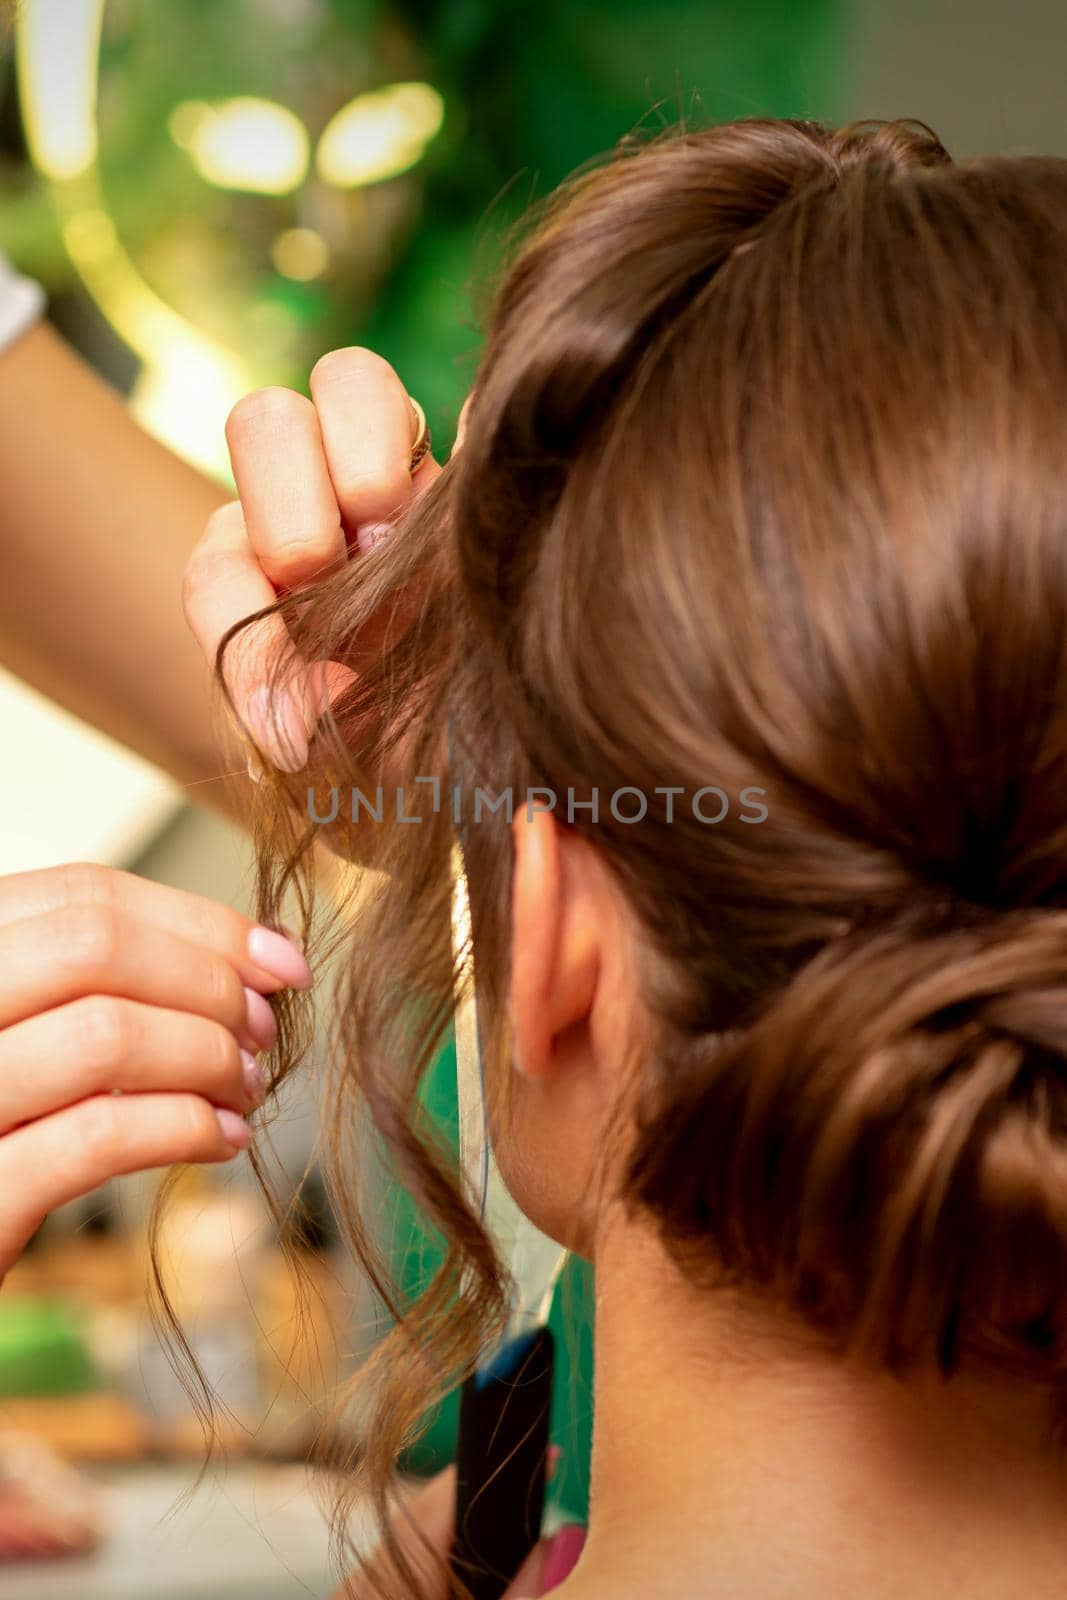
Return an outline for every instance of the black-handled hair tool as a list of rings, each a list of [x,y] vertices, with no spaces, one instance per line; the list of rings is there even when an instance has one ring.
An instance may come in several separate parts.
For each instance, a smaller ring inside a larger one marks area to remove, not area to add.
[[[490,1363],[465,1382],[461,1395],[457,1463],[457,1507],[452,1559],[454,1569],[477,1600],[498,1600],[540,1535],[543,1508],[553,1376],[553,1335],[545,1326],[506,1345]]]
[[[504,1337],[483,1353],[476,1372],[465,1382],[461,1395],[457,1455],[457,1503],[452,1560],[454,1571],[477,1600],[499,1600],[541,1533],[553,1376],[553,1337],[546,1324],[554,1289],[567,1252],[532,1226],[508,1194],[494,1162],[488,1136],[485,1089],[477,1008],[469,899],[461,847],[456,844],[453,860],[452,936],[457,976],[455,1027],[461,1164],[470,1193],[480,1202],[482,1217],[515,1283],[515,1300]]]

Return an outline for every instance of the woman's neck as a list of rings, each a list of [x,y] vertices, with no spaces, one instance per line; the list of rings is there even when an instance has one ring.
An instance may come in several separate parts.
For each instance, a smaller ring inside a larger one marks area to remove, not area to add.
[[[705,1600],[816,1600],[944,1600],[997,1600],[1014,1591],[1035,1600],[1063,1596],[1067,1582],[1067,1472],[1047,1453],[1049,1402],[1035,1390],[968,1379],[902,1381],[858,1372],[822,1352],[805,1334],[687,1285],[643,1229],[615,1222],[597,1248],[597,1377],[590,1530],[581,1562],[560,1600]]]

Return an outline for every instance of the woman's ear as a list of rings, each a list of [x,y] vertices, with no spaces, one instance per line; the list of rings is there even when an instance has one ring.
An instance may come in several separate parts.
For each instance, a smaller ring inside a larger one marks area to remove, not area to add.
[[[579,837],[560,826],[550,812],[523,810],[512,823],[513,851],[511,986],[510,1000],[515,1066],[528,1076],[545,1076],[554,1069],[556,1039],[587,1022],[593,1004],[600,961],[596,886],[588,858],[589,846]]]

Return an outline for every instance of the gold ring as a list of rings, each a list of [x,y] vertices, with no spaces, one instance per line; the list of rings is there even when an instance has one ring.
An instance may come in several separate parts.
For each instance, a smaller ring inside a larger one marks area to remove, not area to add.
[[[411,448],[409,471],[413,473],[431,449],[431,432],[422,407],[415,399],[409,396],[409,402],[412,408],[416,432]]]

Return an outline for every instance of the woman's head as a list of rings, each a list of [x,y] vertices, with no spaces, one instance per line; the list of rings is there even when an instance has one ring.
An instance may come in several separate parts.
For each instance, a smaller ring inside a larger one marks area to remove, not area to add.
[[[1067,472],[1062,434],[1067,405],[1067,162],[997,158],[955,166],[924,126],[876,123],[843,130],[758,119],[655,141],[577,179],[552,201],[499,291],[461,451],[388,543],[288,606],[298,646],[359,670],[319,744],[323,782],[364,782],[383,759],[420,827],[359,824],[356,850],[392,874],[368,897],[342,1018],[358,1081],[406,1179],[489,1288],[496,1281],[475,1220],[415,1110],[415,1080],[450,1018],[449,859],[458,810],[473,898],[475,958],[497,1082],[511,1080],[499,1117],[500,1156],[520,1198],[542,1222],[592,1248],[601,1208],[622,1197],[696,1278],[744,1283],[801,1313],[833,1341],[887,1365],[982,1360],[1043,1379],[1061,1374],[1067,1352],[1067,837],[1059,807],[1067,776]],[[476,791],[514,797],[515,817],[481,804]]]
[[[988,161],[957,169],[926,129],[823,130],[755,122],[668,141],[581,181],[527,248],[502,292],[452,494],[460,588],[482,643],[474,667],[514,738],[514,769],[558,798],[554,823],[515,823],[510,977],[517,1060],[543,1076],[519,1104],[561,1100],[536,1150],[517,1111],[514,1137],[550,1191],[555,1121],[560,1183],[576,1168],[571,1115],[584,1110],[589,1158],[602,1150],[593,1101],[609,1095],[627,1038],[636,1136],[614,1176],[693,1262],[763,1284],[877,1359],[954,1361],[959,1346],[1047,1374],[1065,1350],[1060,1291],[1067,1244],[1067,841],[1058,812],[1067,768],[1067,487],[1062,434],[1067,398],[1067,319],[1057,287],[1067,236],[1067,166],[1057,161]],[[570,1057],[591,1061],[601,1086],[564,1093]],[[493,784],[499,745],[482,746],[478,777]]]

